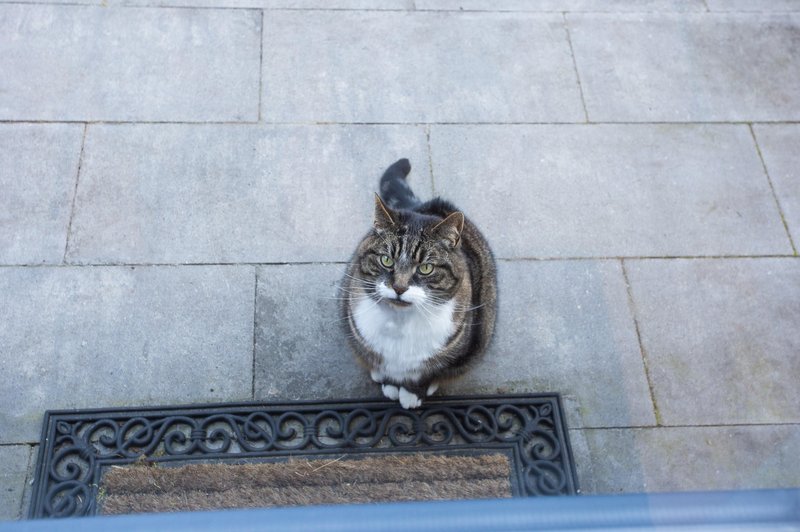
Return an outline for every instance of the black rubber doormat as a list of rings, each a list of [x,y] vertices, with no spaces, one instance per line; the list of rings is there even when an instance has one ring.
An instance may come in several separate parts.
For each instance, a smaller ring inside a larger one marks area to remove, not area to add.
[[[557,393],[504,396],[445,397],[427,401],[420,410],[403,410],[396,402],[368,401],[212,404],[171,407],[49,411],[45,415],[29,516],[35,518],[97,515],[102,476],[109,467],[138,463],[181,465],[196,463],[240,463],[279,462],[297,458],[308,460],[335,459],[345,455],[364,458],[370,455],[416,453],[455,455],[506,454],[511,467],[511,496],[568,495],[579,491],[561,400]]]

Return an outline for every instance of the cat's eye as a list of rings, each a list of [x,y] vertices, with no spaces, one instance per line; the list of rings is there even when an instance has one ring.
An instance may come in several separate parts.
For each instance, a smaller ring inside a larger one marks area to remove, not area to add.
[[[428,263],[422,263],[418,268],[418,272],[422,275],[428,275],[432,273],[434,268],[432,264]]]
[[[386,268],[390,268],[394,266],[394,260],[390,257],[387,255],[381,255],[380,260],[381,264]]]

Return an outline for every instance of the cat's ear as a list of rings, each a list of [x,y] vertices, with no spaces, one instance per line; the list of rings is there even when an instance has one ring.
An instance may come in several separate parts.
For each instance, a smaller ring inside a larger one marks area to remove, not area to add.
[[[435,226],[432,230],[434,234],[450,243],[454,248],[459,245],[464,225],[464,215],[460,212],[453,212]]]
[[[382,201],[378,194],[375,194],[375,206],[374,219],[373,223],[375,228],[379,230],[385,230],[395,226],[395,220],[389,208]]]

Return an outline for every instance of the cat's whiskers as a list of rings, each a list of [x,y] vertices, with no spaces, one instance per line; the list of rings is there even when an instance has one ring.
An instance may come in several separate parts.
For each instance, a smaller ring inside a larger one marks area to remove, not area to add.
[[[472,306],[467,305],[463,305],[456,303],[454,306],[454,310],[460,312],[468,312],[484,307],[486,303]],[[450,302],[448,300],[431,295],[429,295],[429,299],[434,303],[438,305],[442,305]]]
[[[360,302],[365,300],[369,300],[373,301],[373,305],[362,310],[368,311],[380,302],[376,300],[374,292],[368,290],[357,292],[349,291],[342,288],[341,290],[349,295],[341,296],[325,296],[318,298],[324,300],[345,301],[354,306]],[[346,315],[333,320],[325,321],[326,325],[344,322],[349,319]],[[360,314],[354,311],[351,315],[354,317]]]
[[[369,281],[369,280],[354,276],[348,273],[344,273],[343,275],[347,278],[362,283],[366,285],[376,286],[377,282],[373,281]]]

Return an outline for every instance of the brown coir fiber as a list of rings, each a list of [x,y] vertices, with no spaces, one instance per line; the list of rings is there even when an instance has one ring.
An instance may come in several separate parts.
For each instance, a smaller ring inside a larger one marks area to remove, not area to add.
[[[107,515],[132,513],[348,503],[489,498],[511,497],[510,467],[507,457],[501,454],[475,456],[388,455],[379,457],[320,460],[292,460],[280,463],[233,464],[207,463],[170,467],[139,464],[122,467],[111,467],[104,475],[100,492],[100,512]]]

